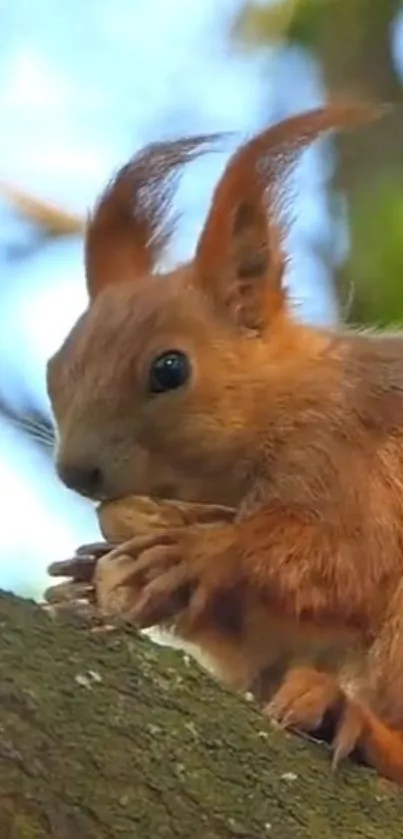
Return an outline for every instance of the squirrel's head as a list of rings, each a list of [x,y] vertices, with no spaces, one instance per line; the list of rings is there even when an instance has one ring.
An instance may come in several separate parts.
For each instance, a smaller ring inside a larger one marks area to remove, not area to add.
[[[136,494],[237,505],[250,480],[252,453],[256,457],[264,441],[265,406],[284,406],[284,378],[323,348],[323,336],[294,323],[287,310],[284,286],[285,262],[281,210],[286,179],[300,151],[327,129],[348,127],[374,117],[374,110],[359,105],[335,104],[283,120],[244,144],[230,160],[217,187],[192,261],[163,276],[156,268],[169,233],[165,220],[178,167],[205,149],[210,137],[198,137],[150,146],[122,169],[101,197],[87,227],[85,252],[89,305],[56,355],[48,363],[48,387],[58,429],[57,469],[65,484],[97,500]]]

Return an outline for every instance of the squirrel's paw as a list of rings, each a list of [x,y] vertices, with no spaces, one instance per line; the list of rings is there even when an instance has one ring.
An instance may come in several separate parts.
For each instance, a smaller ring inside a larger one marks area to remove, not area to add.
[[[307,667],[295,667],[288,672],[281,686],[264,712],[282,727],[311,732],[319,728],[326,713],[336,709],[340,702],[343,695],[336,680],[332,675]]]
[[[98,562],[95,577],[97,597],[102,611],[124,611],[133,623],[143,628],[179,619],[182,626],[189,625],[201,615],[218,587],[225,587],[225,575],[231,587],[234,583],[233,574],[228,575],[229,567],[227,554],[221,554],[228,542],[230,527],[197,525],[166,530],[151,536],[136,537],[120,546]]]

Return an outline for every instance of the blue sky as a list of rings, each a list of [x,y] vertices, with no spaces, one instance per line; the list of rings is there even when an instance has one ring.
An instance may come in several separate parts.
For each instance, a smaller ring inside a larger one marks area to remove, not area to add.
[[[52,0],[0,0],[0,110],[2,129],[0,137],[0,178],[84,215],[107,178],[122,161],[147,142],[184,133],[229,130],[245,136],[276,117],[317,103],[323,97],[318,69],[311,58],[298,50],[262,50],[256,53],[245,52],[231,44],[227,34],[240,3],[234,0],[70,0],[63,4]],[[61,487],[43,455],[21,437],[17,429],[0,428],[0,497],[2,522],[7,523],[0,536],[0,586],[20,591],[33,590],[38,594],[46,583],[46,565],[56,557],[69,555],[77,545],[98,535],[92,508]],[[11,263],[0,256],[2,299],[0,339],[0,377],[18,396],[21,387],[40,404],[46,404],[44,366],[85,304],[81,241],[48,244],[29,257]],[[332,231],[328,223],[321,186],[332,159],[317,149],[307,153],[298,176],[297,221],[291,240],[294,259],[289,278],[294,294],[301,301],[301,314],[322,322],[334,320],[335,310],[326,272],[312,251],[312,245],[326,246]],[[171,261],[190,255],[207,206],[212,186],[226,160],[226,152],[201,161],[185,174],[177,200],[183,216]],[[29,241],[33,231],[14,216],[6,204],[0,204],[0,243],[24,244]]]

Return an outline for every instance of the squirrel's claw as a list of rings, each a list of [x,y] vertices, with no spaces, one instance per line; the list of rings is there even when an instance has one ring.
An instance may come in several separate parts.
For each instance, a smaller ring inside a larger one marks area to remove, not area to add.
[[[367,717],[365,709],[357,702],[345,696],[342,713],[332,745],[333,753],[332,767],[336,769],[340,761],[352,754],[360,745],[367,728]]]

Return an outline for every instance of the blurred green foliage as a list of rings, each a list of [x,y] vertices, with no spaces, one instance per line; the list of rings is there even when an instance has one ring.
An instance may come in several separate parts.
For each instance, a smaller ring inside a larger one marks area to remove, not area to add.
[[[234,36],[250,49],[266,45],[297,44],[306,49],[316,58],[328,94],[348,93],[370,100],[389,102],[396,106],[394,115],[373,128],[336,140],[338,153],[338,170],[333,186],[342,188],[347,200],[351,247],[347,262],[334,278],[342,302],[351,291],[352,297],[346,316],[347,321],[385,326],[403,323],[403,129],[402,80],[395,62],[393,47],[394,29],[403,5],[402,0],[268,0],[262,3],[251,0],[244,5],[234,28]]]
[[[352,244],[351,254],[347,266],[340,274],[340,289],[348,292],[348,285],[352,285],[352,300],[348,319],[355,323],[375,323],[382,327],[403,325],[403,171],[399,175],[393,171],[383,173],[376,183],[372,183],[368,189],[357,190],[350,205],[350,225]]]
[[[323,17],[327,14],[329,5],[334,0],[273,0],[262,5],[262,3],[247,2],[242,9],[234,28],[234,35],[242,40],[246,44],[253,46],[282,41],[294,41],[310,48],[314,48],[319,35]]]

